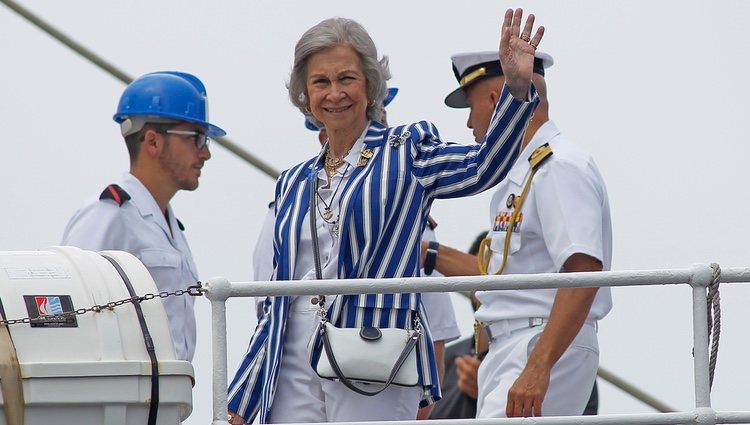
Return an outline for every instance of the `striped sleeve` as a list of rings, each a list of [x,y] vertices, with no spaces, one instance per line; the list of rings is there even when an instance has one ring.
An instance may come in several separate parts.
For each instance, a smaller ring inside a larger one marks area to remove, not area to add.
[[[422,122],[412,126],[419,135],[411,137],[420,141],[413,145],[414,163],[413,172],[425,189],[427,196],[433,198],[452,198],[468,196],[484,191],[496,185],[506,176],[520,152],[520,146],[529,121],[538,103],[538,97],[532,83],[529,93],[530,101],[526,102],[514,98],[505,85],[492,117],[487,135],[481,144],[466,145],[453,142],[442,142],[431,123]]]

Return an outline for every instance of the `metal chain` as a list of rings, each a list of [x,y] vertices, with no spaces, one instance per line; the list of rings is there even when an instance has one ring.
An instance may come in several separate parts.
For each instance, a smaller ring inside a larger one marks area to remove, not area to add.
[[[327,311],[325,307],[325,296],[320,295],[322,296],[319,296],[319,310],[320,320],[321,324],[325,324],[328,320],[327,315]]]
[[[707,299],[707,315],[709,336],[711,340],[711,346],[709,356],[709,388],[712,387],[717,359],[720,335],[721,321],[720,299],[719,292],[719,287],[721,272],[720,266],[716,263],[712,263],[711,267],[713,271],[711,283],[708,288]],[[713,309],[713,319],[711,313]]]
[[[413,322],[414,322],[413,326],[415,331],[415,333],[414,337],[417,338],[421,336],[423,332],[423,331],[419,314],[417,314],[419,313],[415,314]]]
[[[202,287],[200,280],[194,285],[190,286],[185,289],[181,289],[171,292],[163,291],[156,294],[151,293],[140,296],[134,296],[116,301],[112,301],[102,305],[98,304],[88,308],[82,308],[56,315],[41,315],[35,318],[28,317],[19,319],[0,320],[0,326],[6,326],[24,323],[30,323],[33,321],[41,321],[49,319],[63,319],[80,315],[90,312],[98,313],[107,310],[111,310],[122,305],[133,303],[133,304],[157,298],[166,298],[172,296],[181,296],[187,294],[191,296],[202,296],[205,291]]]

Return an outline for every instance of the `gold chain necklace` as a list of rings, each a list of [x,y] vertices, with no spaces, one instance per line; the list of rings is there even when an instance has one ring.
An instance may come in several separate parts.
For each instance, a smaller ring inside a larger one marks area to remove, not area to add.
[[[327,149],[324,163],[324,167],[329,180],[330,181],[335,174],[339,167],[345,163],[345,159],[348,155],[353,145],[347,151],[344,155],[340,157],[336,157],[332,154],[331,149],[329,144]]]

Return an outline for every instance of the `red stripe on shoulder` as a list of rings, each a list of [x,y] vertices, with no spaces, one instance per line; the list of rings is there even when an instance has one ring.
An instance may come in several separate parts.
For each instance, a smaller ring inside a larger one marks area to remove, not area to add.
[[[130,195],[123,189],[119,185],[115,184],[110,184],[104,189],[99,198],[101,200],[105,200],[110,199],[115,201],[119,205],[117,206],[122,206],[125,202],[131,199]]]

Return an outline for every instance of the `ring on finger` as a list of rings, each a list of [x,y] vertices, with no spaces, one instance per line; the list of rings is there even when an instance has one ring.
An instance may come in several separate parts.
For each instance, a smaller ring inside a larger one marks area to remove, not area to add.
[[[537,49],[537,45],[536,45],[533,43],[529,43],[531,47],[535,49],[535,50]]]
[[[523,41],[528,42],[529,42],[530,38],[529,35],[523,34],[521,34],[520,37]]]

